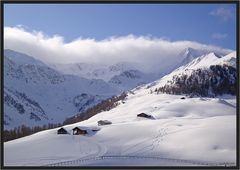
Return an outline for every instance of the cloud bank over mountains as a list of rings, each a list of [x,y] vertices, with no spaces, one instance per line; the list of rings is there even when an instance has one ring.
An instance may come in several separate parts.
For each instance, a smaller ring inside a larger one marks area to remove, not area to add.
[[[51,36],[51,37],[41,32],[35,31],[27,31],[24,27],[18,26],[16,27],[4,27],[4,49],[10,49],[25,53],[38,59],[46,63],[88,63],[102,65],[108,65],[127,61],[141,65],[145,70],[154,71],[155,69],[171,67],[175,63],[183,59],[179,55],[183,50],[189,47],[196,49],[211,51],[226,54],[233,51],[230,49],[225,49],[212,45],[201,44],[201,43],[190,41],[170,41],[162,38],[158,38],[147,36],[140,36],[128,35],[120,37],[110,37],[100,41],[93,39],[85,39],[79,38],[67,43],[65,42],[63,37],[58,35]]]

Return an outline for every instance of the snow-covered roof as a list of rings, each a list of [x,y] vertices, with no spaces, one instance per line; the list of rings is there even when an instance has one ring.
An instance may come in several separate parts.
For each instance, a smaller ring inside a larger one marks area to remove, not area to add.
[[[98,127],[93,126],[89,127],[83,126],[77,126],[72,129],[78,128],[82,130],[100,130],[100,128]]]
[[[81,126],[77,126],[72,129],[73,130],[77,128],[81,130],[88,130],[90,128]]]
[[[66,129],[62,127],[57,130],[62,130],[62,129],[66,131]]]

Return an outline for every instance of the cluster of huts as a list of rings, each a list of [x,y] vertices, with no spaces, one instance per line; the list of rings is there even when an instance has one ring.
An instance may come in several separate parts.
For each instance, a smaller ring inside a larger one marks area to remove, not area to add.
[[[72,130],[72,134],[75,135],[86,135],[91,133],[92,132],[96,132],[100,130],[100,128],[96,127],[90,127],[76,126],[78,127],[74,127]],[[99,121],[98,122],[98,126],[108,125],[112,124],[112,122],[108,120],[101,120]],[[70,134],[65,128],[61,127],[61,128],[57,130],[57,134]]]
[[[100,130],[100,128],[96,127],[89,127],[77,126],[72,129],[72,134],[75,135],[86,135],[91,133],[92,132],[96,132]],[[112,122],[108,120],[99,120],[98,122],[98,126],[101,126],[108,125],[112,124]],[[136,115],[138,116],[136,117],[141,117],[149,119],[153,119],[155,118],[151,115],[145,113],[141,113]],[[57,130],[57,134],[70,134],[65,128],[61,127],[61,128]]]
[[[78,127],[74,127],[72,130],[72,134],[75,135],[84,135],[88,134],[92,132],[96,132],[100,130],[100,128],[94,127],[89,127],[91,128],[87,127],[82,127],[76,126]],[[70,134],[65,128],[61,127],[61,128],[57,130],[57,134]]]

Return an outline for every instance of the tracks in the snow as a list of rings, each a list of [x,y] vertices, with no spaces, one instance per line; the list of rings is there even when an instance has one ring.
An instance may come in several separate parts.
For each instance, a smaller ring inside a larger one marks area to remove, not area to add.
[[[154,156],[127,156],[109,155],[104,155],[106,156],[101,156],[89,158],[83,159],[78,159],[70,161],[67,161],[56,163],[45,165],[46,166],[75,166],[88,165],[85,163],[95,161],[100,161],[118,159],[130,159],[128,160],[135,159],[150,159],[158,161],[160,160],[165,161],[173,162],[181,164],[179,166],[182,164],[184,164],[192,166],[234,166],[234,163],[225,162],[223,163],[211,163],[207,162],[190,160],[186,160],[170,158],[166,158]],[[159,166],[161,166],[160,164]],[[169,166],[171,166],[170,164]]]

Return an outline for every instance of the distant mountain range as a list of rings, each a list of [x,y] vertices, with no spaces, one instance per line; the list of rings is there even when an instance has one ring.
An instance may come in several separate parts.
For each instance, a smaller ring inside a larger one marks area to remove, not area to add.
[[[154,86],[154,90],[158,90],[162,88],[161,92],[167,92],[166,87],[176,87],[179,83],[178,79],[182,80],[181,76],[188,77],[194,74],[198,75],[197,70],[203,70],[209,76],[215,70],[217,75],[218,68],[209,67],[213,65],[220,65],[224,68],[219,69],[225,74],[224,80],[229,77],[233,87],[236,80],[236,53],[232,53],[228,55],[222,54],[210,53],[204,51],[188,48],[178,54],[183,56],[176,66],[177,68],[171,73],[165,76],[161,79],[161,73],[147,73],[140,70],[132,63],[118,63],[114,65],[102,67],[96,67],[93,65],[84,63],[70,64],[52,64],[44,63],[28,55],[11,50],[4,50],[4,129],[10,129],[19,126],[23,124],[29,126],[43,125],[49,123],[58,123],[63,121],[68,117],[72,116],[89,108],[104,100],[120,93],[148,83],[149,88]],[[215,77],[219,82],[219,75]],[[210,72],[205,71],[207,68]],[[183,93],[186,91],[179,90]]]

